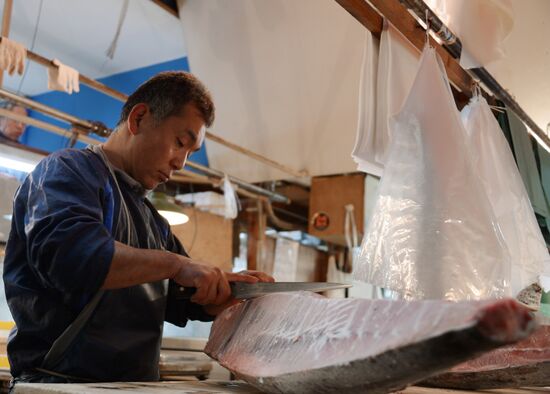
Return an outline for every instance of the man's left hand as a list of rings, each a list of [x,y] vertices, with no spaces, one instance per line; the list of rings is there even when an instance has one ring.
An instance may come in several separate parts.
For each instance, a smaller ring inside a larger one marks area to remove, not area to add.
[[[203,308],[208,315],[216,316],[224,310],[229,307],[238,304],[244,300],[238,300],[233,297],[231,297],[227,302],[221,305],[205,305]],[[275,279],[271,276],[263,272],[259,271],[249,270],[244,271],[240,271],[237,275],[245,275],[252,276],[258,278],[259,282],[275,282]]]

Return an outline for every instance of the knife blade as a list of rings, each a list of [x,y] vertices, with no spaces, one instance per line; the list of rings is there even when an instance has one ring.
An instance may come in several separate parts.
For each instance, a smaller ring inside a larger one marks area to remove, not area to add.
[[[317,292],[322,292],[330,290],[342,289],[352,287],[350,284],[323,282],[259,282],[255,283],[237,282],[230,282],[232,296],[238,299],[246,299],[255,298],[263,295],[280,292],[306,291]],[[180,299],[190,299],[196,291],[196,288],[190,287],[185,288],[179,287],[176,297]]]

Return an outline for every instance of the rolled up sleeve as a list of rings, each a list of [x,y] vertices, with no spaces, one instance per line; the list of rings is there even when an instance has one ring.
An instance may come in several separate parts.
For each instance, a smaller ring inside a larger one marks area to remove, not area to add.
[[[46,287],[54,288],[61,292],[77,295],[95,293],[102,285],[108,273],[114,252],[114,240],[103,221],[103,209],[101,196],[97,184],[97,176],[90,171],[80,167],[68,157],[57,156],[44,160],[26,180],[29,185],[21,191],[27,195],[17,195],[15,203],[24,213],[24,234],[27,240],[27,259]]]

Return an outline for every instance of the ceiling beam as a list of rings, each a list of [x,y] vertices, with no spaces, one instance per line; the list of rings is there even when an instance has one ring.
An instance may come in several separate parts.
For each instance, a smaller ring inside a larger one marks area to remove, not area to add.
[[[399,31],[406,37],[409,42],[421,52],[426,42],[426,36],[425,31],[418,23],[415,19],[398,0],[370,0],[371,5],[364,0],[334,0],[338,3],[356,19],[377,37],[381,35],[383,23],[383,16]],[[435,48],[441,59],[447,71],[448,76],[453,85],[460,91],[468,96],[472,95],[473,80],[470,76],[448,52],[430,36],[430,43]]]
[[[178,10],[171,7],[167,4],[161,0],[152,0],[154,3],[172,15],[179,19]],[[177,8],[177,3],[176,6]]]

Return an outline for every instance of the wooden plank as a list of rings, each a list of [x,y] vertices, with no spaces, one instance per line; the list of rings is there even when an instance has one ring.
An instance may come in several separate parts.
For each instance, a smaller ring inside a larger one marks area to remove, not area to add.
[[[162,1],[160,0],[152,0],[154,3],[169,13],[177,18],[179,18],[178,11],[169,6]]]
[[[114,393],[119,394],[140,394],[145,393],[168,394],[183,394],[187,393],[204,394],[223,394],[227,393],[250,394],[259,394],[261,392],[242,382],[236,381],[216,381],[194,382],[169,382],[115,383],[73,384],[51,384],[35,383],[19,384],[15,386],[14,394],[63,394],[67,393],[100,394]]]
[[[383,17],[376,11],[364,0],[335,0],[357,20],[369,30],[375,37],[380,38],[383,27]]]
[[[403,394],[462,394],[475,393],[498,394],[524,394],[531,393],[529,394],[540,393],[550,393],[550,388],[530,388],[508,389],[482,390],[478,391],[458,390],[445,389],[431,388],[427,388],[414,386],[406,389],[398,392],[398,393]]]
[[[168,394],[183,394],[187,393],[204,394],[222,394],[226,393],[245,394],[257,394],[261,392],[241,381],[221,381],[210,380],[202,382],[175,382],[111,383],[79,384],[48,384],[36,383],[15,385],[14,394],[63,394],[67,393],[102,394],[114,393],[119,394],[138,394],[145,393]],[[550,393],[550,388],[542,388],[508,389],[476,391],[453,390],[417,387],[410,387],[397,393],[403,394],[463,394],[474,393],[497,394],[533,394]]]
[[[189,218],[189,222],[181,225],[172,226],[172,230],[174,234],[182,243],[186,250],[192,258],[217,267],[225,271],[231,271],[233,264],[233,250],[232,246],[233,226],[233,221],[217,215],[194,208],[185,207],[183,211]]]

